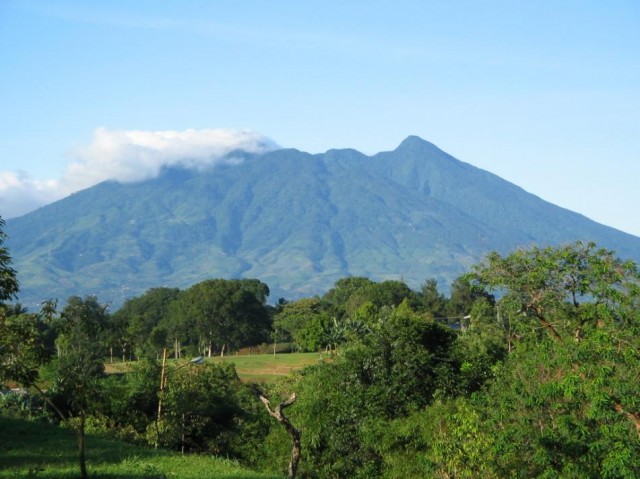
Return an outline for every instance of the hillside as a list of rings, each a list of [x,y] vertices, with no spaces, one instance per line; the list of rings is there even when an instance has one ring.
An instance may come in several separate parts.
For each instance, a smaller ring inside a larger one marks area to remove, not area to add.
[[[626,258],[640,260],[640,239],[551,204],[490,173],[461,162],[418,137],[408,137],[396,150],[367,156],[354,150],[333,150],[313,155],[289,148],[258,155],[236,152],[237,163],[203,171],[173,168],[164,170],[158,178],[137,183],[122,184],[112,181],[102,183],[7,223],[8,245],[21,283],[20,302],[32,308],[45,298],[57,297],[63,302],[70,294],[92,294],[116,308],[126,299],[155,286],[186,287],[207,278],[258,278],[270,286],[272,300],[324,293],[339,278],[350,275],[380,280],[400,278],[416,289],[426,278],[435,277],[444,287],[490,250],[505,252],[532,243],[547,245],[590,239]]]

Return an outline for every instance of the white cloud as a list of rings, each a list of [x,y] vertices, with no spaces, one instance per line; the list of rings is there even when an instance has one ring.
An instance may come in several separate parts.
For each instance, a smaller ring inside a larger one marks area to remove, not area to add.
[[[87,147],[79,149],[73,153],[79,160],[69,165],[62,182],[77,189],[95,184],[106,179],[113,179],[123,182],[138,181],[156,177],[163,166],[183,166],[193,168],[209,167],[222,162],[228,163],[235,161],[225,156],[237,149],[253,153],[259,153],[277,148],[274,143],[259,133],[247,130],[212,129],[208,130],[164,131],[112,131],[99,127],[94,133],[93,142]]]
[[[0,215],[4,218],[9,218],[22,215],[60,198],[58,182],[54,180],[42,181],[31,179],[25,172],[0,172]]]
[[[140,181],[156,177],[164,166],[181,166],[201,169],[223,163],[238,163],[238,159],[229,154],[238,149],[257,154],[278,148],[275,143],[261,134],[248,130],[218,129],[174,131],[114,131],[99,127],[94,133],[93,140],[88,146],[76,149],[71,155],[76,159],[68,165],[61,179],[42,181],[34,180],[24,173],[0,172],[0,215],[6,218],[22,215],[38,207],[66,196],[71,193],[94,185],[108,179],[126,182]]]

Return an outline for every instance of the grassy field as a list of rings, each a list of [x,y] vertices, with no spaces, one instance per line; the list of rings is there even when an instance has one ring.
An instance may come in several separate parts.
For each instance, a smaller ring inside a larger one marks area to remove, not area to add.
[[[264,382],[268,382],[283,376],[288,375],[307,366],[315,364],[326,359],[328,355],[316,353],[298,353],[284,354],[275,355],[271,354],[260,354],[219,357],[207,359],[207,361],[212,361],[217,363],[224,362],[230,362],[235,364],[237,372],[241,379],[245,381]]]
[[[264,382],[269,382],[303,368],[306,366],[315,364],[326,359],[329,355],[316,353],[280,353],[276,355],[269,354],[235,355],[226,356],[222,358],[218,357],[206,358],[206,362],[229,362],[235,364],[237,372],[241,379],[245,381]],[[126,372],[131,368],[131,363],[114,363],[105,365],[108,373],[121,373]],[[169,366],[177,363],[173,360],[169,360]],[[178,364],[184,364],[185,360],[178,360]]]
[[[137,447],[113,440],[92,436],[87,436],[87,464],[89,476],[93,478],[116,479],[282,479],[282,476],[277,476],[252,472],[229,460],[205,456],[182,455],[165,451]],[[37,423],[0,416],[0,478],[12,478],[74,479],[80,476],[77,455],[77,441],[74,431],[57,427],[49,424]]]

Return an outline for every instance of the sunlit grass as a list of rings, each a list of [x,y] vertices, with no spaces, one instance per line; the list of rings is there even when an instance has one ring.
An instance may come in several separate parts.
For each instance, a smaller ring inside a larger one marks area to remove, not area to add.
[[[225,362],[234,364],[238,374],[243,381],[269,382],[296,371],[325,360],[329,357],[326,353],[281,353],[275,354],[230,355],[223,357],[206,358],[204,361],[218,363]],[[127,362],[114,362],[105,365],[107,372],[113,374],[128,372],[135,363]],[[171,359],[168,363],[170,368],[176,364],[184,364],[186,360],[175,360]]]
[[[328,355],[317,353],[293,353],[289,354],[267,354],[245,355],[219,357],[207,359],[217,363],[226,362],[233,363],[240,378],[245,381],[266,382],[272,381],[280,377],[289,375],[293,372],[325,360]]]
[[[242,467],[234,461],[210,456],[182,455],[166,451],[143,448],[113,440],[89,435],[87,439],[87,466],[90,478],[126,479],[279,479],[281,476],[253,472]],[[62,428],[49,424],[32,422],[0,416],[0,478],[25,478],[66,479],[77,478],[79,474],[76,437],[74,431]]]

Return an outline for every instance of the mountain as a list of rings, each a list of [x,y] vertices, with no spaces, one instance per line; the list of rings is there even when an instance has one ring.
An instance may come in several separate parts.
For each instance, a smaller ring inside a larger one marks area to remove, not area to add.
[[[233,152],[234,162],[203,171],[167,167],[157,178],[136,183],[104,182],[18,218],[7,220],[8,247],[21,283],[20,301],[34,310],[42,300],[57,296],[62,301],[72,294],[93,294],[117,308],[125,299],[157,286],[186,287],[208,278],[257,278],[271,286],[272,300],[324,293],[342,276],[366,276],[374,280],[402,279],[414,289],[433,276],[444,287],[493,249],[504,253],[528,244],[551,245],[590,239],[628,259],[640,260],[640,238],[594,222],[581,215],[553,205],[492,174],[458,160],[418,137],[410,136],[394,151],[368,156],[348,148],[314,155],[293,149],[282,149],[259,155]]]

